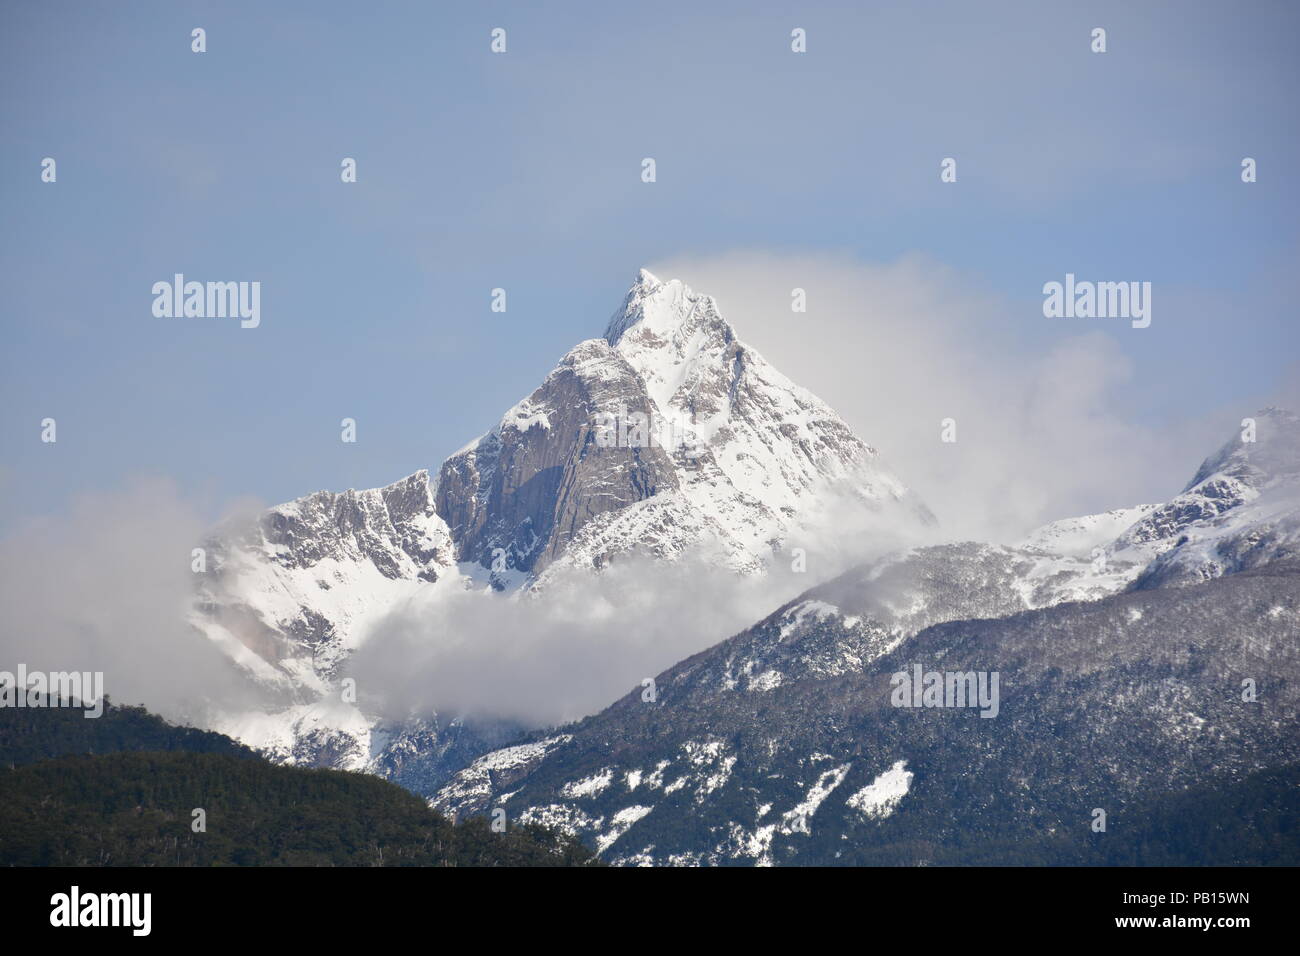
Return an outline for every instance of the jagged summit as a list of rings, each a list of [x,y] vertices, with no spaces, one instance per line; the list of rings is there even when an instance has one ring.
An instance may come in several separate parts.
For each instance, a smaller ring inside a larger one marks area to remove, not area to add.
[[[909,519],[928,521],[929,515],[832,409],[779,372],[736,337],[711,296],[697,294],[678,279],[663,281],[643,268],[607,326],[605,337],[575,345],[538,389],[515,406],[491,432],[446,462],[438,483],[438,509],[458,543],[460,560],[537,575],[556,560],[597,568],[617,555],[637,550],[671,558],[706,541],[719,546],[723,562],[739,570],[759,571],[792,532],[836,490],[865,509],[880,510],[902,505]],[[637,447],[603,447],[596,438],[595,421],[609,415],[650,420],[657,440]]]
[[[1214,454],[1206,458],[1184,491],[1189,491],[1216,474],[1254,483],[1296,477],[1300,464],[1300,416],[1287,409],[1270,406],[1257,411],[1252,418],[1243,421],[1242,434],[1233,436]],[[1255,433],[1249,441],[1248,423],[1253,420]]]
[[[617,346],[625,333],[635,326],[640,325],[658,335],[670,335],[693,316],[696,309],[706,304],[716,316],[716,309],[712,297],[698,295],[679,279],[663,281],[645,269],[640,269],[621,306],[611,317],[603,337],[612,346]]]

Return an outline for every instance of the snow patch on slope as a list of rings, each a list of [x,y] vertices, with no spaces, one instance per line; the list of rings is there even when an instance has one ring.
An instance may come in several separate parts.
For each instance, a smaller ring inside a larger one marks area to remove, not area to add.
[[[891,768],[878,776],[868,785],[857,791],[848,798],[847,805],[860,812],[869,819],[883,819],[891,815],[909,790],[914,774],[906,770],[906,760],[899,760],[893,764]]]

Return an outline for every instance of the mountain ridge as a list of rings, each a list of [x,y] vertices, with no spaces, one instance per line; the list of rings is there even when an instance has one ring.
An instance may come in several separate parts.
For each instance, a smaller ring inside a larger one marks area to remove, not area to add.
[[[582,837],[608,860],[621,863],[833,862],[841,858],[836,836],[870,842],[925,780],[924,825],[981,830],[996,825],[1011,842],[1041,836],[1041,828],[1008,833],[1005,819],[983,820],[978,806],[935,797],[954,782],[937,755],[959,750],[973,767],[990,751],[1004,776],[986,784],[983,800],[1020,800],[1024,781],[1037,780],[1024,811],[1059,829],[1069,808],[1041,789],[1072,785],[1063,775],[1071,760],[1102,759],[1104,774],[1076,770],[1124,803],[1153,797],[1153,775],[1164,771],[1186,781],[1202,770],[1277,766],[1296,759],[1300,678],[1300,562],[1294,548],[1296,467],[1300,462],[1294,415],[1264,415],[1257,450],[1228,443],[1205,459],[1191,493],[1236,480],[1238,493],[1204,509],[1181,493],[1168,503],[1049,523],[1016,547],[961,543],[920,548],[859,567],[811,588],[750,628],[659,673],[653,702],[635,689],[600,713],[521,747],[488,753],[452,778],[431,803],[454,817],[501,806],[515,819],[545,821]],[[1006,719],[985,721],[974,711],[896,711],[889,707],[889,674],[916,661],[960,671],[1002,670]],[[1258,545],[1251,561],[1203,562],[1212,547],[1245,536]],[[1268,702],[1252,711],[1241,691],[1242,678],[1268,683]],[[1197,560],[1193,576],[1150,580],[1149,568]],[[813,821],[824,804],[830,812],[825,839]],[[928,833],[916,845],[943,844],[940,834]],[[1083,828],[1092,804],[1075,806]]]

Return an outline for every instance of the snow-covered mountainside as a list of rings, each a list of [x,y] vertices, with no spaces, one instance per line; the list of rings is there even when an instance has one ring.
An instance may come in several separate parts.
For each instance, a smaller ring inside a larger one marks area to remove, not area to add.
[[[1054,522],[1010,546],[969,543],[922,547],[868,563],[815,587],[745,631],[657,676],[654,701],[636,690],[600,714],[552,736],[524,762],[489,753],[447,783],[433,803],[453,815],[504,807],[513,819],[565,826],[617,863],[829,861],[878,837],[877,824],[907,802],[913,775],[930,802],[916,826],[955,825],[935,810],[954,789],[952,753],[996,767],[977,788],[962,781],[963,814],[983,814],[981,801],[1024,797],[1047,825],[1073,810],[1046,791],[1077,786],[1070,772],[1127,800],[1152,787],[1160,774],[1191,781],[1202,772],[1296,759],[1300,564],[1295,535],[1300,513],[1300,420],[1271,408],[1257,414],[1255,442],[1234,438],[1206,460],[1185,490],[1169,502]],[[917,661],[943,661],[960,670],[1001,670],[1009,722],[921,720],[890,709],[882,678]],[[1275,692],[1268,709],[1233,706],[1243,676],[1269,675]],[[813,815],[832,796],[827,838],[810,839]]]
[[[343,680],[350,657],[394,608],[472,589],[483,600],[537,600],[635,552],[668,561],[693,553],[741,574],[758,574],[833,523],[892,542],[901,531],[925,541],[934,519],[834,412],[739,341],[711,298],[642,271],[601,337],[580,343],[488,432],[446,460],[433,480],[425,470],[378,490],[317,493],[271,509],[247,526],[224,529],[205,543],[206,561],[192,618],[195,627],[222,647],[266,697],[265,706],[221,713],[215,726],[283,761],[373,771],[438,799],[451,812],[477,812],[573,755],[581,736],[551,733],[520,742],[526,728],[504,720],[438,712],[438,701],[404,717],[381,719],[373,687],[355,695]],[[742,633],[693,659],[676,680],[679,690],[702,702],[721,694],[760,698],[814,681],[855,679],[932,628],[1113,599],[1127,591],[1165,590],[1294,559],[1299,551],[1300,420],[1271,408],[1257,415],[1255,442],[1236,437],[1205,461],[1185,490],[1170,501],[1053,522],[1010,544],[958,543],[901,549],[826,581]],[[909,771],[891,765],[861,788],[863,807],[890,807]],[[649,811],[639,802],[612,815],[607,830],[577,827],[609,850]],[[690,761],[712,768],[712,743],[682,740]],[[574,811],[563,791],[533,816],[549,819]],[[831,787],[839,764],[817,788]],[[653,780],[658,770],[629,768]],[[811,814],[787,822],[797,831]]]
[[[779,622],[769,622],[658,674],[653,701],[636,689],[597,716],[529,744],[485,755],[453,779],[432,803],[441,810],[460,815],[503,808],[511,822],[551,824],[581,836],[610,862],[625,865],[924,864],[1050,837],[1082,845],[1099,806],[1111,816],[1110,839],[1122,846],[1132,837],[1126,810],[1195,785],[1300,761],[1300,646],[1300,565],[1283,561],[1186,587],[1140,590],[993,619],[965,620],[931,626],[881,656],[873,646],[848,670],[809,668],[783,678],[781,657],[814,656],[835,640],[818,634],[821,608],[798,607],[804,626],[781,639]],[[919,666],[942,674],[999,675],[996,706],[897,707],[893,675]],[[727,663],[761,640],[797,645],[774,653],[762,673],[739,676]],[[1247,677],[1268,690],[1253,699],[1242,690]]]
[[[754,628],[750,635],[760,639],[765,626],[777,625],[783,636],[775,643],[785,648],[790,634],[809,629],[808,637],[800,640],[800,673],[846,673],[859,665],[863,640],[880,656],[927,627],[951,621],[998,618],[1075,601],[1095,601],[1124,591],[1192,583],[1275,562],[1300,559],[1300,417],[1271,407],[1256,413],[1253,442],[1236,435],[1203,462],[1184,491],[1165,504],[1148,504],[1048,523],[1011,545],[965,542],[919,547],[860,566],[813,588]],[[729,666],[750,672],[769,673],[762,654],[735,658]],[[811,651],[809,641],[826,645]],[[785,677],[768,674],[768,683]],[[815,619],[818,628],[802,627]]]
[[[384,488],[338,494],[323,491],[267,510],[252,526],[216,535],[204,544],[209,569],[202,575],[194,622],[262,682],[320,692],[342,656],[350,651],[368,616],[400,599],[414,588],[455,574],[454,547],[445,524],[435,511],[428,471],[421,471]]]
[[[385,727],[335,685],[341,667],[384,613],[412,596],[465,588],[542,593],[559,572],[591,571],[635,552],[668,559],[695,552],[739,573],[760,573],[799,535],[810,535],[831,517],[890,534],[933,526],[933,518],[835,412],[739,341],[712,298],[695,294],[678,280],[663,282],[643,269],[601,337],[578,343],[535,391],[509,410],[495,427],[444,462],[435,481],[424,470],[385,488],[338,494],[322,492],[267,510],[252,527],[225,530],[206,543],[208,563],[193,617],[195,626],[217,643],[278,702],[271,712],[240,712],[223,717],[222,728],[281,759],[391,772],[429,752],[443,752],[446,734],[457,734],[455,757],[497,742],[504,728],[476,729],[429,713],[400,727]],[[446,769],[441,763],[426,775],[434,779]]]

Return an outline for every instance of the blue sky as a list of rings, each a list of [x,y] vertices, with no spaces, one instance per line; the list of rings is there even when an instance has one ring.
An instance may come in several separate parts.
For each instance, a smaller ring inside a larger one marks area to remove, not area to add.
[[[992,349],[1046,351],[1080,327],[1043,319],[1041,285],[1064,275],[1154,283],[1155,317],[1149,330],[1106,329],[1137,371],[1112,398],[1146,428],[1249,401],[1279,386],[1300,352],[1291,288],[1300,250],[1296,175],[1300,15],[1291,3],[929,4],[51,3],[6,5],[0,15],[0,206],[4,211],[0,275],[5,290],[0,351],[0,529],[30,515],[64,511],[78,493],[116,487],[133,475],[166,475],[213,514],[234,498],[282,501],[322,488],[373,487],[440,463],[530,390],[575,342],[600,334],[639,266],[746,251],[879,265],[918,253],[1003,303],[980,336]],[[246,331],[230,320],[154,318],[150,287],[178,272],[194,279],[261,281],[262,326]],[[958,158],[958,183],[940,184],[938,162]],[[1259,182],[1240,183],[1241,157],[1259,160]],[[340,183],[341,158],[358,159],[359,183]],[[508,53],[489,53],[491,28],[507,29]],[[339,442],[341,418],[358,420],[358,443]],[[808,53],[790,53],[791,28],[807,29]],[[44,417],[58,420],[58,444],[39,442]],[[1108,53],[1088,50],[1094,26],[1107,29]],[[58,183],[40,182],[40,160],[57,159]],[[508,312],[489,311],[492,288],[507,288]],[[207,30],[207,53],[190,52],[191,28]],[[656,158],[658,182],[641,183],[640,161]],[[850,419],[872,440],[869,409]]]

